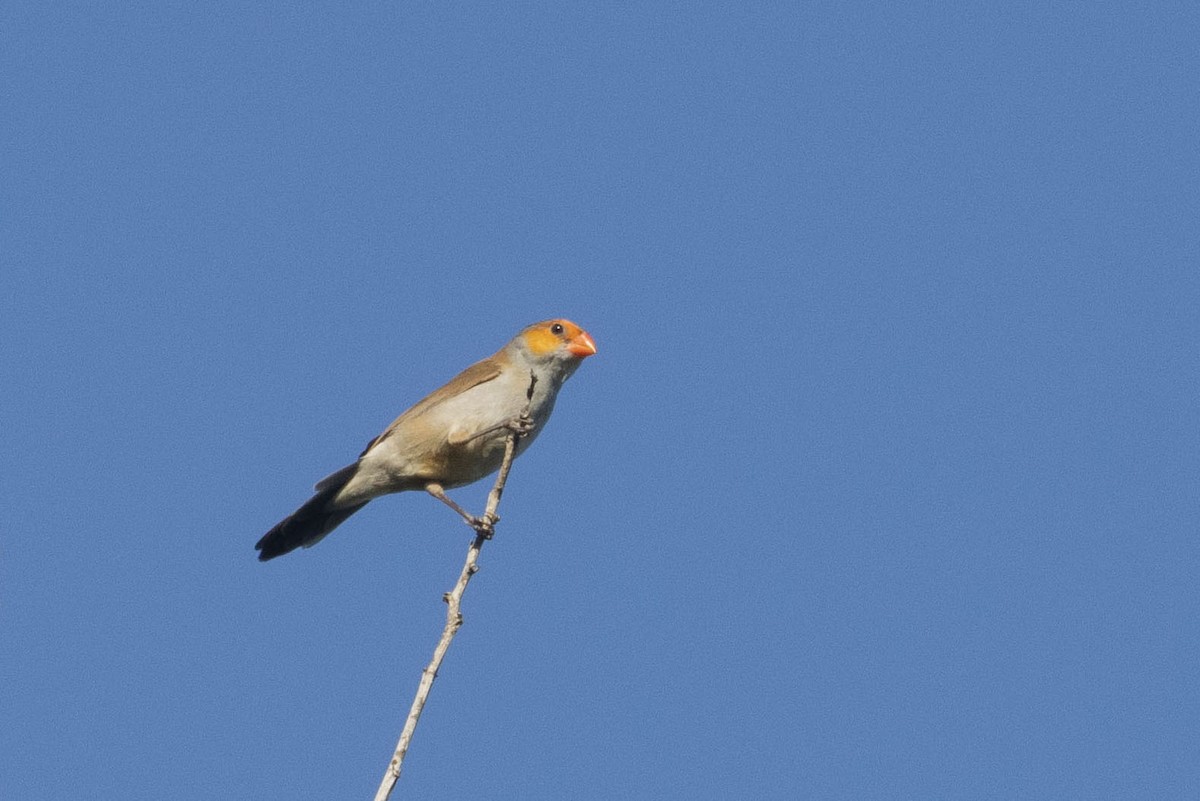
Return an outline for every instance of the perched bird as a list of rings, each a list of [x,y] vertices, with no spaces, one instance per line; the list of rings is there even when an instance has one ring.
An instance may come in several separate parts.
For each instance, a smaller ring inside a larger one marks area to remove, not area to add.
[[[555,319],[528,326],[496,354],[465,369],[459,375],[400,415],[385,431],[369,443],[356,462],[317,482],[313,497],[266,533],[255,546],[262,561],[315,544],[369,501],[384,494],[423,489],[456,510],[471,524],[479,523],[445,495],[444,489],[470,484],[499,469],[511,430],[522,432],[515,451],[519,455],[533,441],[550,416],[562,384],[572,375],[584,358],[597,352],[589,333],[566,319]],[[521,417],[527,402],[529,406],[528,417]]]

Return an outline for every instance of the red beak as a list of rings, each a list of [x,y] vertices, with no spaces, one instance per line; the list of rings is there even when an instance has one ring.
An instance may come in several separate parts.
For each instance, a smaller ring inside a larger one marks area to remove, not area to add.
[[[585,331],[581,330],[577,335],[570,340],[567,346],[567,351],[572,354],[581,359],[597,353],[597,349],[594,342],[589,334]]]

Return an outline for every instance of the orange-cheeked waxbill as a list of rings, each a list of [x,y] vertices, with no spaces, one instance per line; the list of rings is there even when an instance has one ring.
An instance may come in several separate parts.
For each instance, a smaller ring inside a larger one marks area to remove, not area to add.
[[[553,319],[527,326],[496,354],[474,364],[399,416],[385,431],[369,443],[356,462],[317,482],[313,497],[267,532],[255,545],[263,562],[301,547],[311,547],[375,497],[404,491],[425,490],[470,518],[444,494],[444,489],[470,484],[500,469],[508,437],[516,425],[525,433],[516,443],[517,456],[527,448],[549,419],[561,386],[596,348],[590,334],[567,319]],[[524,421],[520,417],[528,401],[530,411]]]

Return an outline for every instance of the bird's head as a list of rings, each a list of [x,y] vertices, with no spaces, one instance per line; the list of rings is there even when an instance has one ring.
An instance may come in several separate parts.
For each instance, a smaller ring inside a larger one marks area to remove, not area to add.
[[[597,352],[594,342],[589,334],[573,322],[563,319],[556,319],[537,323],[524,329],[518,336],[525,350],[534,357],[541,358],[564,354],[580,359],[593,355]]]
[[[583,359],[596,353],[597,349],[591,336],[575,323],[565,319],[552,319],[533,324],[522,330],[509,345],[532,366],[542,366],[561,373],[562,380],[570,375]]]

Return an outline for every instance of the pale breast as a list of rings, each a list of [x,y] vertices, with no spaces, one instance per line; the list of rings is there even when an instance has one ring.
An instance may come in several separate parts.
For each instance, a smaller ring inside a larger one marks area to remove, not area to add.
[[[426,483],[437,482],[446,487],[456,487],[475,482],[497,470],[502,461],[509,432],[506,425],[517,418],[525,406],[528,377],[517,372],[505,373],[404,417],[361,457],[359,473],[347,490],[357,498],[422,488]],[[530,415],[535,423],[534,429],[519,441],[518,454],[528,447],[550,416],[558,387],[539,381],[530,404]]]
[[[470,390],[438,407],[436,414],[449,431],[443,452],[442,477],[445,486],[459,486],[476,481],[496,471],[502,462],[509,431],[505,425],[518,418],[525,405],[528,384],[522,375],[516,380],[506,374]],[[530,416],[535,421],[534,429],[518,442],[518,454],[524,451],[540,431],[553,408],[555,388],[538,385],[530,406]]]

